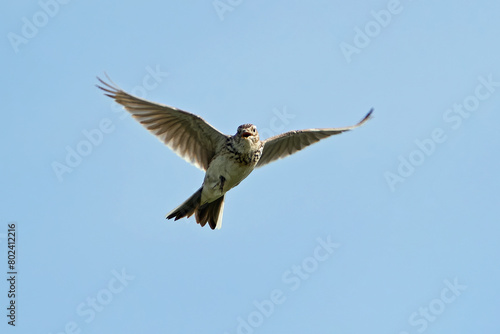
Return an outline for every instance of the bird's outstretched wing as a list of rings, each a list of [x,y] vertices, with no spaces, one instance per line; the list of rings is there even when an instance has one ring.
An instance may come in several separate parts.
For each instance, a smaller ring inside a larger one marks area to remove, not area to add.
[[[131,113],[134,118],[176,153],[181,157],[203,170],[207,169],[209,164],[215,153],[225,141],[227,136],[220,132],[198,116],[178,109],[173,107],[152,102],[130,95],[113,84],[108,83],[97,77],[101,84],[96,86],[106,92],[105,94],[113,99]]]
[[[264,144],[262,155],[256,167],[260,167],[269,163],[275,160],[283,158],[295,153],[300,150],[327,137],[351,130],[364,124],[371,116],[373,109],[371,109],[365,117],[358,123],[356,125],[340,128],[309,129],[293,131],[288,132],[269,138],[263,142]]]

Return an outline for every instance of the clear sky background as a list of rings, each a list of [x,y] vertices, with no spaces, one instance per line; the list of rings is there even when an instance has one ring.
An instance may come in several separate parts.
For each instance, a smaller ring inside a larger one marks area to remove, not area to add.
[[[499,154],[500,94],[500,3],[496,1],[266,1],[260,0],[182,1],[28,1],[3,3],[0,13],[2,68],[0,88],[2,105],[1,148],[0,289],[1,333],[395,333],[497,333],[500,329]],[[198,227],[193,218],[167,222],[165,215],[199,188],[204,174],[174,154],[94,86],[105,72],[126,91],[200,115],[219,130],[232,135],[241,123],[255,123],[264,137],[295,129],[346,126],[358,122],[373,106],[374,118],[360,129],[320,142],[294,155],[257,170],[227,195],[222,230]],[[7,325],[7,223],[17,225],[17,327]]]

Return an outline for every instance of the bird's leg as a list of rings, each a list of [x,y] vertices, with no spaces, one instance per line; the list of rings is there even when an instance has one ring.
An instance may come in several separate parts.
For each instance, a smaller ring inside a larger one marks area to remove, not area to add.
[[[223,188],[226,180],[221,174],[220,179],[220,191],[223,192]]]

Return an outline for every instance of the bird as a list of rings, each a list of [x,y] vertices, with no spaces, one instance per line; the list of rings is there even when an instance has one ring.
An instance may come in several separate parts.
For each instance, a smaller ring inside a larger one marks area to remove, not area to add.
[[[176,220],[194,215],[197,223],[204,227],[207,223],[212,230],[221,228],[225,194],[231,189],[237,186],[255,169],[298,152],[308,146],[328,137],[352,130],[362,125],[372,117],[373,108],[355,125],[337,128],[316,128],[286,132],[261,141],[256,126],[252,124],[241,124],[234,135],[223,134],[199,116],[170,106],[153,102],[131,95],[120,88],[107,76],[109,83],[97,77],[99,84],[95,85],[105,92],[104,94],[123,106],[136,120],[178,155],[205,172],[205,176],[201,187],[189,198],[166,215],[166,219]]]

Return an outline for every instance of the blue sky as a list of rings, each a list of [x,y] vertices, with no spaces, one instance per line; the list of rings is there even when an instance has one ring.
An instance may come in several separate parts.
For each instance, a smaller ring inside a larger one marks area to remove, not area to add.
[[[0,89],[3,107],[0,240],[3,274],[7,277],[7,225],[15,222],[17,255],[16,329],[7,324],[8,283],[2,278],[2,333],[325,333],[497,333],[500,328],[499,211],[499,158],[500,89],[499,2],[413,1],[255,1],[235,0],[122,2],[42,0],[4,3],[1,12],[3,74]],[[215,231],[198,226],[193,220],[167,221],[163,216],[193,193],[202,183],[203,173],[175,155],[96,88],[96,77],[106,73],[126,91],[200,115],[219,130],[232,135],[243,122],[256,124],[263,137],[294,129],[346,126],[358,122],[372,106],[375,118],[361,128],[320,142],[294,155],[257,170],[227,195],[222,230]]]

